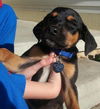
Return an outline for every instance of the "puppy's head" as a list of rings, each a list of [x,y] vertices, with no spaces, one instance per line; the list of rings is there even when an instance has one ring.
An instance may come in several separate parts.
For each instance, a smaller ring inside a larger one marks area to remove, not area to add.
[[[72,9],[68,8],[59,7],[57,8],[56,8],[50,13],[39,23],[34,27],[33,31],[39,42],[40,41],[41,41],[47,45],[54,48],[61,49],[67,49],[73,47],[77,43],[79,39],[81,39],[85,41],[85,53],[86,55],[94,49],[97,47],[95,46],[97,46],[95,41],[93,37],[84,24],[81,18],[77,12]]]

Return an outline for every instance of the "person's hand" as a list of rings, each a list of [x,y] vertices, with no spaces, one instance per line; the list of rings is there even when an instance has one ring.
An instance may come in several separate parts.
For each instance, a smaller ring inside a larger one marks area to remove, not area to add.
[[[56,55],[53,53],[51,53],[48,57],[44,58],[39,62],[37,64],[30,66],[32,67],[27,68],[21,72],[21,73],[25,75],[27,79],[31,79],[34,74],[41,68],[47,66],[56,61]]]
[[[54,62],[56,62],[56,55],[52,52],[53,53],[49,53],[51,54],[47,57],[41,60],[39,64],[41,64],[41,67],[44,67],[49,65]]]

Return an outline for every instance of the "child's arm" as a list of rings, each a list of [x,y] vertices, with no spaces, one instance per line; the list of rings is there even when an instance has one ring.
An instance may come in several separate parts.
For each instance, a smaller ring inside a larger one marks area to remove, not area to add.
[[[42,59],[41,61],[36,64],[33,65],[29,67],[22,71],[21,70],[21,74],[24,74],[26,78],[26,79],[30,80],[34,74],[36,74],[37,71],[41,68],[47,66],[56,61],[56,58],[54,53],[51,53],[50,56],[47,57]]]
[[[26,81],[26,85],[24,94],[24,98],[27,99],[49,99],[56,98],[60,92],[61,86],[61,78],[60,73],[55,73],[57,72],[52,71],[50,76],[48,82],[43,83],[39,82],[30,81],[28,80]],[[29,68],[28,68],[23,72],[27,78],[31,78],[37,71],[39,69],[42,67],[49,65],[54,62],[56,61],[55,54],[53,53],[51,53],[49,57],[42,59],[41,61],[34,65]]]
[[[55,98],[59,95],[61,88],[61,78],[60,73],[58,73],[52,72],[50,76],[49,81],[45,83],[37,82],[27,80],[26,83],[25,91],[24,94],[24,98],[27,99],[51,99]]]
[[[16,73],[22,73],[23,69],[24,70],[28,68],[23,68],[22,70],[21,66],[26,64],[31,63],[33,62],[34,64],[34,61],[40,60],[43,58],[39,57],[25,58],[23,58],[13,53],[7,49],[5,48],[0,48],[0,62],[2,62],[9,71]]]

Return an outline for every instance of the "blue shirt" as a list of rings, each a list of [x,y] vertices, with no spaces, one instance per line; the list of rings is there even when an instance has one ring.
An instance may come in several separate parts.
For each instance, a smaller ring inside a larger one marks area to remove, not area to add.
[[[0,109],[28,109],[28,107],[24,99],[23,98],[24,91],[26,83],[26,81],[25,76],[24,76],[20,74],[12,74],[8,73],[8,71],[2,63],[0,63]],[[3,4],[2,8],[0,8],[0,48],[6,48],[13,52],[14,50],[14,42],[16,29],[16,25],[17,21],[16,20],[16,16],[13,10],[10,6]]]

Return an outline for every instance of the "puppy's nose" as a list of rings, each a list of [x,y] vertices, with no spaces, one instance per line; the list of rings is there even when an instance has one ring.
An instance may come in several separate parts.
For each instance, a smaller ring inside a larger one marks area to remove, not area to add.
[[[53,27],[50,28],[50,33],[53,33],[51,34],[56,35],[58,33],[57,28]]]

